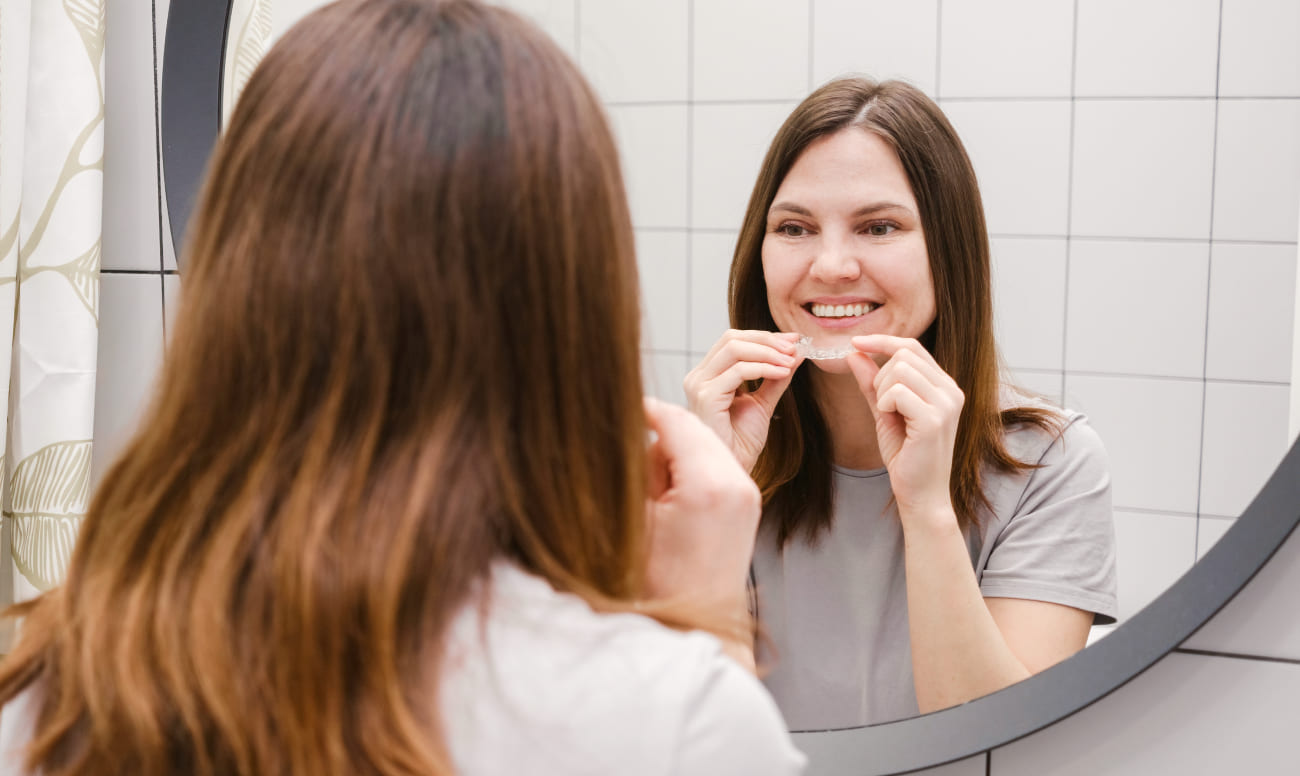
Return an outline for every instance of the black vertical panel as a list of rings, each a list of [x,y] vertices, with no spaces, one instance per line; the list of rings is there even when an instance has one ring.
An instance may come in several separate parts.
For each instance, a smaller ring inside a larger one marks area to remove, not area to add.
[[[227,25],[232,3],[228,0],[171,0],[164,45],[161,117],[163,171],[173,244],[179,264],[187,225],[206,164],[214,146],[220,127],[221,83]]]

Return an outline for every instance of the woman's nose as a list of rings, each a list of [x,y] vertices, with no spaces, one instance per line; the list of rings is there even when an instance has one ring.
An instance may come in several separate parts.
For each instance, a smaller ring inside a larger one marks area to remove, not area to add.
[[[824,282],[843,282],[857,279],[862,271],[858,257],[851,246],[842,239],[825,239],[818,247],[809,272],[814,279]]]

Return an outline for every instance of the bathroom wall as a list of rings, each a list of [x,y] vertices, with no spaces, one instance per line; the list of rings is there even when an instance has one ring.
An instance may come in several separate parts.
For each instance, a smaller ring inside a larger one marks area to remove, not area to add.
[[[803,95],[832,76],[851,71],[908,79],[936,97],[966,141],[980,177],[993,238],[999,332],[1007,363],[1021,382],[1086,412],[1106,442],[1114,468],[1123,614],[1133,613],[1192,565],[1232,524],[1286,448],[1293,351],[1300,186],[1300,5],[1290,0],[915,0],[905,3],[874,0],[514,0],[573,55],[604,97],[624,152],[647,307],[645,360],[651,391],[680,402],[680,380],[726,326],[724,283],[735,235],[762,152],[782,119]],[[167,1],[109,3],[104,237],[95,465],[97,479],[134,427],[163,354],[168,320],[182,297],[162,206],[157,113]],[[1233,757],[1259,746],[1261,713],[1295,720],[1300,692],[1300,640],[1289,630],[1297,616],[1275,596],[1248,613],[1242,636],[1172,656],[1096,709],[1021,742],[933,773],[1117,772],[1110,754],[1129,752],[1151,772],[1166,772],[1198,747],[1220,746]],[[1295,538],[1274,573],[1300,567]],[[1122,735],[1129,748],[1097,747],[1097,735]],[[1056,768],[1064,755],[1098,767]],[[1139,687],[1159,701],[1134,700]]]

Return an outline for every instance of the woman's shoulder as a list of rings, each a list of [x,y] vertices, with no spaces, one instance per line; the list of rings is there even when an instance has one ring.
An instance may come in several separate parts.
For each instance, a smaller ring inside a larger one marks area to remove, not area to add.
[[[1022,410],[1020,419],[1008,424],[1004,431],[1004,443],[1008,453],[1017,460],[1029,464],[1046,464],[1055,459],[1068,458],[1095,459],[1106,465],[1106,454],[1102,440],[1083,412],[1058,405],[1043,397],[1010,385],[1004,385],[1000,394],[1002,412]],[[1042,422],[1035,422],[1030,418],[1037,418]]]

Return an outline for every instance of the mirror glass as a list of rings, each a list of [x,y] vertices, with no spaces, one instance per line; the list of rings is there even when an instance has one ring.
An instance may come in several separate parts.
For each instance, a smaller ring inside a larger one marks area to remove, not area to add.
[[[991,238],[997,334],[1010,379],[1088,416],[1110,455],[1118,552],[1120,625],[1192,566],[1229,528],[1285,453],[1296,294],[1297,225],[1300,218],[1300,73],[1295,46],[1266,11],[1232,3],[1187,3],[1176,25],[1143,6],[1115,25],[1101,5],[1064,0],[1032,4],[986,3],[645,2],[600,0],[518,0],[506,3],[536,20],[578,63],[603,97],[620,143],[642,268],[646,321],[643,349],[649,391],[681,403],[681,380],[726,327],[725,285],[736,234],[760,161],[776,129],[801,98],[829,78],[848,72],[908,80],[936,99],[963,139],[978,174]],[[266,48],[301,15],[324,3],[313,0],[235,0],[227,36],[223,104],[228,109]],[[1094,626],[1090,642],[1104,637],[1111,626]]]

